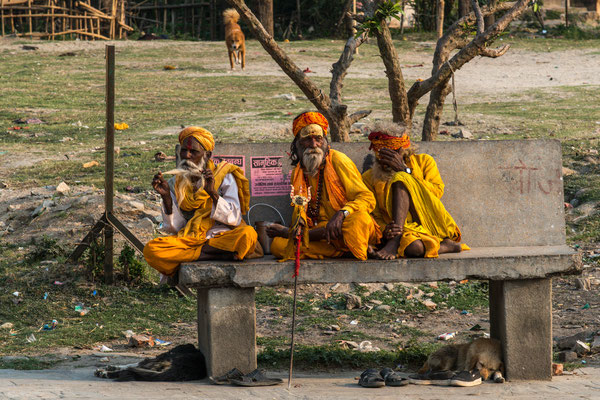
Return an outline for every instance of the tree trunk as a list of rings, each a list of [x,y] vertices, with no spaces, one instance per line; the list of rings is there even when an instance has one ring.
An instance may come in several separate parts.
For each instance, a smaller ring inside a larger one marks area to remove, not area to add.
[[[273,8],[273,0],[257,0],[257,14],[259,20],[267,32],[272,36],[274,36],[274,31]]]
[[[437,39],[440,39],[443,35],[444,16],[445,4],[444,0],[437,0],[436,21]]]
[[[470,11],[470,0],[459,0],[459,6],[458,8],[459,18],[462,18],[468,15]]]
[[[493,14],[489,14],[491,15],[488,15],[484,18],[485,22],[485,27],[486,29],[493,25],[495,22],[495,15]],[[488,5],[491,8],[495,7],[497,4],[498,0],[489,0]]]
[[[430,99],[427,108],[424,120],[422,134],[422,141],[432,141],[436,140],[439,130],[440,123],[446,96],[451,92],[451,87],[447,79],[446,81],[434,88],[430,93]]]
[[[373,30],[377,38],[378,45],[383,62],[386,68],[385,72],[388,79],[388,85],[392,106],[392,111],[393,121],[397,123],[404,123],[409,132],[411,128],[411,116],[409,112],[405,86],[399,58],[393,43],[390,31],[385,20],[381,20],[381,30]]]

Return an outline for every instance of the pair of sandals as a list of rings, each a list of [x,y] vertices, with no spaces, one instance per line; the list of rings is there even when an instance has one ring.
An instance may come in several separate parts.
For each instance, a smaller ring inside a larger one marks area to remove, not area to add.
[[[410,380],[401,376],[391,369],[386,367],[379,371],[379,370],[372,368],[365,370],[361,375],[358,384],[363,387],[368,388],[377,388],[385,386],[390,386],[394,387],[405,386],[409,384]]]
[[[256,369],[248,374],[244,374],[236,368],[234,368],[222,376],[216,377],[210,377],[209,379],[211,383],[219,385],[230,384],[238,386],[252,387],[265,386],[271,386],[283,383],[283,380],[279,378],[267,378],[265,369]]]

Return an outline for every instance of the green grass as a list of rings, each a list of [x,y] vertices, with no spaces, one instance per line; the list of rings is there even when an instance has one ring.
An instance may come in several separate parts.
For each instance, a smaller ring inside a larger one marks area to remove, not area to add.
[[[50,368],[57,363],[50,361],[44,361],[34,358],[27,357],[23,359],[7,360],[0,358],[0,369],[28,370],[41,370]]]

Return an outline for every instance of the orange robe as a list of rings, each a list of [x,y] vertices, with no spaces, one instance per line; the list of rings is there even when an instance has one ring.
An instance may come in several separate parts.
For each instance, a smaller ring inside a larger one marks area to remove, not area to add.
[[[392,221],[392,199],[391,188],[393,183],[402,182],[408,191],[421,224],[414,222],[409,210],[404,226],[404,231],[398,249],[398,256],[403,257],[406,247],[416,240],[421,240],[425,246],[425,257],[437,257],[441,242],[445,237],[460,243],[461,237],[460,230],[440,200],[444,192],[444,185],[435,161],[429,154],[418,154],[411,156],[406,165],[412,169],[411,174],[404,172],[398,172],[386,181],[375,181],[372,176],[372,168],[363,174],[363,179],[366,185],[375,195],[377,202],[373,215],[381,230]],[[462,244],[463,250],[469,250],[468,246]]]
[[[236,258],[241,260],[256,249],[257,237],[256,231],[242,220],[239,225],[229,230],[221,230],[213,238],[206,238],[207,233],[213,226],[215,222],[211,217],[213,202],[205,190],[195,190],[191,187],[185,187],[183,199],[177,198],[181,210],[189,212],[193,211],[193,215],[176,235],[156,238],[147,243],[144,249],[144,256],[149,265],[166,275],[174,275],[180,263],[195,261],[199,258],[203,247],[206,243],[215,248],[234,253]],[[208,166],[214,172],[215,187],[219,188],[227,174],[232,174],[235,179],[238,189],[238,194],[242,213],[247,213],[250,196],[248,180],[244,176],[240,168],[222,161],[217,168],[210,160]],[[176,194],[181,184],[180,180],[176,178]]]
[[[317,221],[312,221],[312,228],[323,228],[338,210],[346,210],[350,213],[344,220],[342,226],[343,239],[334,241],[330,244],[324,240],[318,241],[311,241],[306,245],[301,245],[301,258],[307,258],[318,259],[339,257],[346,253],[351,252],[357,259],[366,260],[368,245],[378,243],[381,233],[370,214],[375,206],[375,198],[363,182],[356,166],[346,155],[330,148],[325,167],[321,204]],[[289,249],[294,247],[288,245],[288,238],[276,237],[271,244],[271,251],[277,258],[288,259],[294,258]],[[293,173],[292,180],[296,194],[306,195],[306,184],[302,181],[303,174],[301,168],[298,164]],[[311,201],[315,201],[317,196],[318,176],[308,178],[308,184],[311,188]]]

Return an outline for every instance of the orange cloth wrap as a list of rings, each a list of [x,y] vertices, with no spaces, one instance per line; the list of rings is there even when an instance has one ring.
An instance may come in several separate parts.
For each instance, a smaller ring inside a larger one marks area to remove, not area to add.
[[[305,112],[296,117],[293,122],[293,132],[294,136],[297,136],[298,132],[303,128],[311,124],[316,124],[320,126],[323,130],[326,136],[328,132],[328,122],[326,118],[321,113],[317,112]]]
[[[399,137],[392,136],[385,134],[381,132],[371,132],[368,138],[371,142],[369,149],[374,151],[378,157],[379,152],[382,148],[386,148],[394,150],[397,150],[401,148],[406,149],[410,147],[411,143],[408,134],[405,134]]]
[[[179,134],[179,143],[181,144],[185,139],[189,137],[193,137],[203,146],[206,151],[213,151],[215,146],[215,142],[212,134],[207,130],[200,127],[192,126],[182,130]]]

